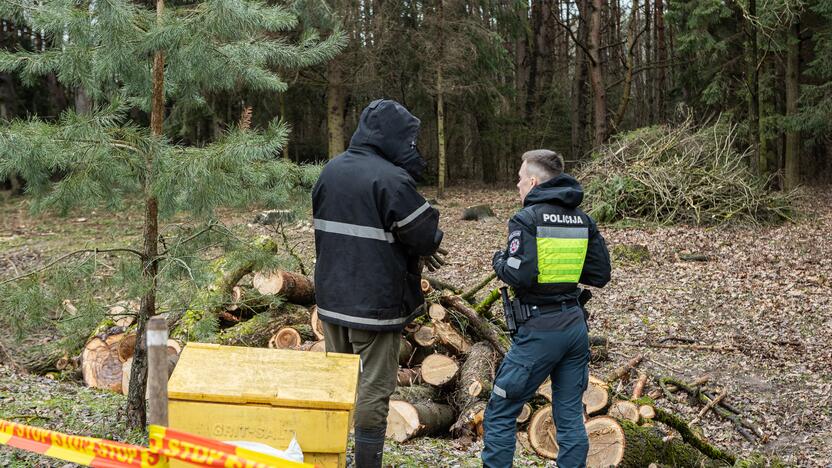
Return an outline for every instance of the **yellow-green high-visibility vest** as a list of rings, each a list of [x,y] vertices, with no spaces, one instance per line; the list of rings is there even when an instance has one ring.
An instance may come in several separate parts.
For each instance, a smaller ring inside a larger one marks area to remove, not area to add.
[[[578,283],[583,269],[588,245],[588,227],[584,226],[577,227],[553,226],[537,226],[537,236],[536,241],[537,245],[538,267],[539,272],[538,283]]]

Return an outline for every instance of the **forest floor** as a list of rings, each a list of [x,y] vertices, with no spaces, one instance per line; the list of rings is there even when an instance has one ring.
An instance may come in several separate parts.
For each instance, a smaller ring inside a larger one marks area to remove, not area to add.
[[[766,442],[752,446],[729,422],[709,413],[701,422],[704,436],[713,443],[744,456],[757,451],[798,466],[831,466],[832,462],[832,237],[832,196],[827,188],[807,189],[799,208],[803,214],[796,222],[774,226],[664,227],[628,223],[601,227],[613,257],[612,283],[596,293],[590,305],[592,334],[610,338],[612,360],[593,366],[592,373],[603,374],[640,352],[646,357],[640,368],[655,376],[672,376],[691,381],[707,373],[711,385],[728,391],[728,400],[764,431]],[[0,281],[45,263],[62,252],[81,247],[110,245],[141,233],[141,210],[116,214],[76,213],[67,218],[28,215],[20,198],[0,203]],[[0,364],[0,418],[76,433],[139,442],[141,435],[124,430],[123,397],[41,377],[21,375]],[[505,247],[506,220],[519,207],[515,190],[468,186],[452,188],[438,204],[450,263],[435,276],[465,289],[489,274],[492,251]],[[461,447],[445,439],[419,439],[402,445],[388,444],[385,461],[396,466],[477,466],[480,446]],[[61,462],[0,448],[0,466],[65,466]],[[311,268],[314,251],[311,225],[302,222],[291,229],[302,257]],[[718,345],[722,351],[654,348],[649,345],[669,337],[689,339],[699,345]],[[460,221],[460,214],[467,205],[490,203],[497,216],[479,221]],[[700,408],[662,398],[657,404],[692,419]],[[255,213],[224,213],[223,220],[229,223],[249,223]],[[535,456],[518,454],[517,466],[541,466],[545,462]],[[253,232],[266,232],[262,226],[248,225]],[[425,197],[435,198],[435,190],[425,188]],[[706,261],[685,261],[691,253]]]

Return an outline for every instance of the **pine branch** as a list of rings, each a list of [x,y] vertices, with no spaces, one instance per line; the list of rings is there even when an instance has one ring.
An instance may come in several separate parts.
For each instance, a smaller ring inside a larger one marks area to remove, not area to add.
[[[128,248],[96,249],[83,249],[74,251],[64,255],[44,266],[24,274],[0,282],[0,285],[2,285],[16,281],[42,272],[50,268],[60,262],[70,257],[84,253],[112,253],[116,252],[131,253],[141,258],[144,257],[142,253],[136,250]]]

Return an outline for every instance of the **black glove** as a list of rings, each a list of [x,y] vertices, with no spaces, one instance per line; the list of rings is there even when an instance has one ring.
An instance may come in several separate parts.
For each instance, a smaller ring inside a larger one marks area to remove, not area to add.
[[[425,267],[431,272],[434,272],[446,264],[444,257],[448,254],[447,250],[439,247],[436,252],[429,256],[420,257],[420,263]]]
[[[492,259],[492,266],[496,263],[498,259],[503,259],[505,256],[505,251],[501,250],[498,250],[493,254]]]

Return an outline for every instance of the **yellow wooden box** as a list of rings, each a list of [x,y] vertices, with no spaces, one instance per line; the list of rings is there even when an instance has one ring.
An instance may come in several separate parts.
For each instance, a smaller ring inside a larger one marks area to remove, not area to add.
[[[344,468],[347,441],[358,383],[359,357],[354,355],[225,346],[200,343],[187,343],[168,383],[169,403],[169,424],[172,428],[223,441],[248,441],[261,442],[281,450],[285,450],[294,435],[304,453],[304,461],[326,468]],[[172,467],[186,467],[191,465],[171,463]]]

